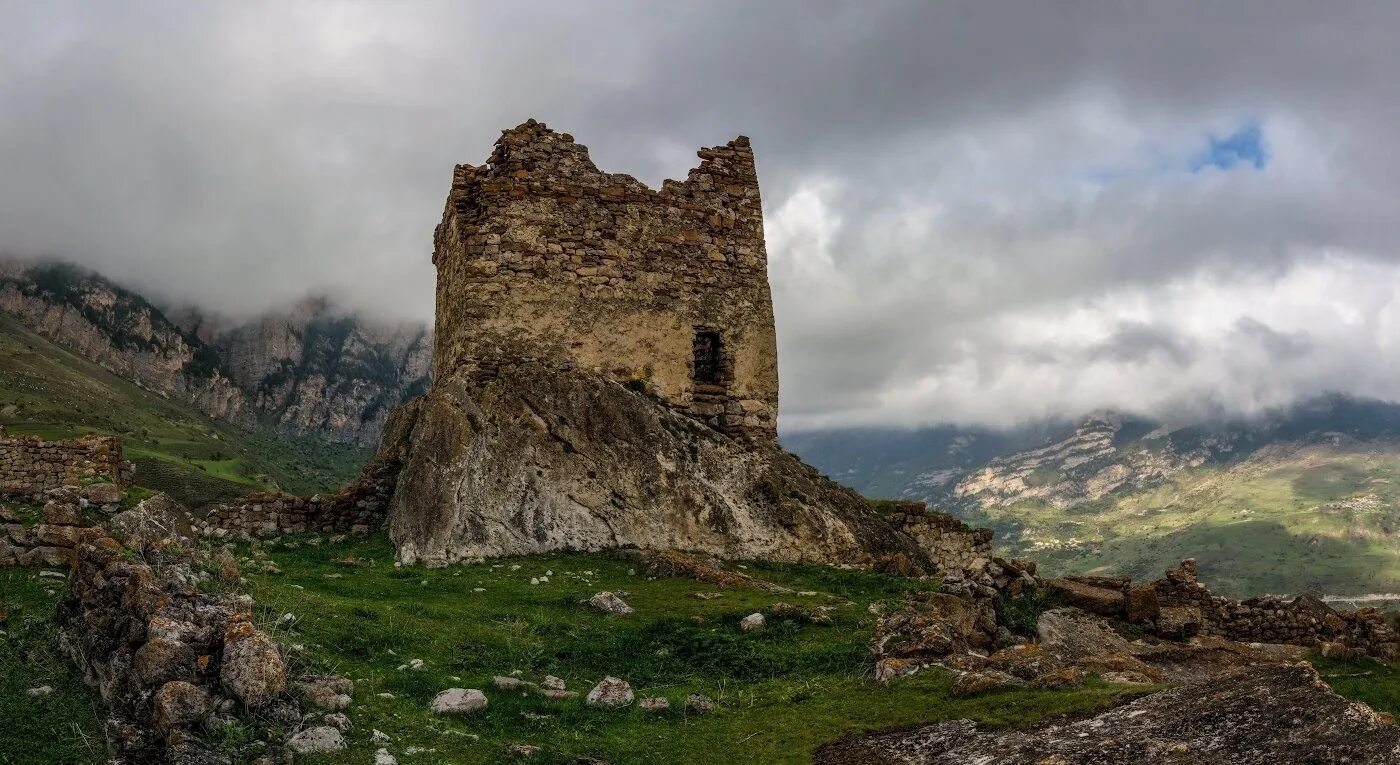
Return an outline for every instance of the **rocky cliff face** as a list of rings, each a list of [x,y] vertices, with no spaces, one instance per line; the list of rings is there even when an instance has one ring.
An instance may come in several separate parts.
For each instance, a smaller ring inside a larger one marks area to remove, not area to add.
[[[10,313],[35,332],[68,347],[84,357],[139,385],[189,402],[214,417],[248,426],[253,420],[242,392],[220,364],[215,352],[168,320],[163,313],[137,294],[124,289],[95,274],[68,265],[0,260],[0,309]]]
[[[252,410],[275,419],[278,426],[296,432],[321,434],[333,441],[371,446],[377,442],[390,408],[426,389],[432,349],[431,337],[425,325],[376,323],[340,310],[324,298],[309,298],[286,310],[266,314],[246,323],[231,326],[187,309],[173,312],[177,322],[215,349],[235,383],[245,392]]]
[[[725,557],[809,562],[867,564],[901,556],[915,564],[928,562],[913,540],[852,492],[828,480],[773,444],[749,444],[726,436],[616,382],[554,366],[520,364],[490,372],[464,373],[435,382],[429,395],[404,406],[412,424],[396,420],[385,434],[409,433],[402,446],[385,446],[405,456],[391,510],[391,533],[403,562],[439,565],[486,556],[625,547],[690,550]]]
[[[338,309],[326,299],[308,299],[286,310],[266,314],[246,322],[234,322],[185,307],[163,311],[139,296],[94,273],[65,264],[0,261],[0,309],[16,315],[26,326],[122,376],[165,395],[184,400],[213,417],[247,427],[266,424],[291,433],[315,435],[334,442],[374,446],[390,408],[425,388],[431,360],[431,336],[423,325],[379,323]]]

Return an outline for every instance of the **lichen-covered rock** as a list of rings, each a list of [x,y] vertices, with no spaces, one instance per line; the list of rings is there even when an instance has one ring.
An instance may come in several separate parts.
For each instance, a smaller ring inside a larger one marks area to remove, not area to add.
[[[176,680],[164,684],[153,696],[151,724],[157,729],[164,732],[181,725],[194,725],[201,721],[210,711],[210,696],[203,688],[184,681]]]
[[[136,651],[133,666],[137,676],[143,685],[153,687],[169,681],[187,679],[194,674],[196,657],[192,649],[182,643],[169,639],[157,637],[149,640]]]
[[[585,700],[586,705],[593,707],[612,708],[626,706],[632,704],[635,698],[632,688],[624,679],[608,676],[602,679],[588,694]]]
[[[587,602],[590,607],[603,612],[623,615],[632,613],[634,609],[612,592],[604,591],[596,594]]]
[[[1105,616],[1118,616],[1123,614],[1126,606],[1127,598],[1122,588],[1106,586],[1102,583],[1092,583],[1072,578],[1047,579],[1044,584],[1049,591],[1057,595],[1070,605],[1077,607],[1089,612]]]
[[[235,623],[226,633],[221,678],[223,684],[237,699],[250,708],[263,707],[279,695],[286,689],[286,670],[284,661],[274,641],[264,633],[255,629],[248,622]]]
[[[745,632],[758,632],[764,630],[766,626],[766,619],[762,613],[754,613],[742,618],[739,623],[739,628]]]
[[[1060,765],[1144,765],[1214,763],[1354,763],[1389,765],[1400,762],[1400,729],[1364,705],[1335,695],[1306,664],[1235,668],[1210,680],[1144,696],[1097,715],[1072,719],[1055,719],[1025,728],[986,730],[965,719],[843,741],[821,747],[814,758],[815,765],[850,765],[854,763],[906,763],[921,765],[963,765],[967,763],[1040,763]]]
[[[327,753],[341,751],[346,748],[346,743],[340,731],[330,726],[317,726],[299,731],[287,741],[287,748],[298,754],[310,754]]]
[[[471,714],[487,708],[488,702],[486,697],[480,690],[474,689],[453,688],[442,691],[435,697],[430,706],[431,711],[437,714],[452,715],[460,715]]]
[[[325,711],[336,712],[349,708],[352,700],[353,682],[344,677],[332,675],[302,677],[294,685],[295,693],[302,701],[311,706]]]
[[[1018,688],[1026,686],[1026,681],[1009,674],[995,670],[988,669],[979,671],[961,673],[955,680],[949,691],[954,696],[962,697],[971,696]]]
[[[83,489],[83,497],[93,504],[98,506],[109,505],[114,505],[122,502],[126,496],[125,492],[116,484],[108,482],[91,484]]]

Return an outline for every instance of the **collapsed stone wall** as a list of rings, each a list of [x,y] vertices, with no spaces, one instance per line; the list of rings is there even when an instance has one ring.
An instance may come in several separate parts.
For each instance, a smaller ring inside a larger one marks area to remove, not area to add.
[[[1206,585],[1198,580],[1195,561],[1187,558],[1179,567],[1167,570],[1163,579],[1135,585],[1129,577],[1073,576],[1046,580],[1043,584],[1069,604],[1099,615],[1125,619],[1142,625],[1148,633],[1167,639],[1184,640],[1199,635],[1218,637],[1241,643],[1276,643],[1318,648],[1328,655],[1366,655],[1390,661],[1400,658],[1400,635],[1380,611],[1372,607],[1338,611],[1315,597],[1302,596],[1289,600],[1267,597],[1237,600],[1213,594]]]
[[[643,387],[672,407],[731,434],[774,439],[778,400],[775,330],[767,271],[761,203],[753,155],[747,137],[698,152],[702,162],[682,181],[668,181],[655,191],[628,175],[601,172],[574,138],[531,120],[503,133],[485,166],[457,165],[443,218],[435,233],[434,261],[438,275],[433,379],[446,380],[462,366],[489,366],[499,359],[569,360],[584,370]]]
[[[43,493],[46,501],[37,524],[25,524],[25,518],[13,508],[0,506],[0,567],[15,566],[70,566],[74,559],[74,551],[83,524],[81,514],[81,493],[76,487],[60,487]]]
[[[328,495],[296,496],[274,492],[256,493],[233,502],[215,506],[202,518],[195,521],[196,530],[207,536],[240,538],[310,532],[366,534],[383,526],[400,467],[395,460],[375,459],[366,465],[356,480]]]
[[[260,762],[289,762],[302,739],[309,738],[343,749],[339,730],[329,726],[351,702],[352,682],[331,676],[290,679],[283,651],[273,639],[253,624],[253,601],[248,595],[201,593],[199,584],[209,576],[197,570],[191,541],[184,509],[161,495],[111,519],[116,539],[100,526],[79,531],[69,594],[56,611],[61,647],[82,670],[88,684],[97,689],[107,712],[105,733],[113,764],[164,763],[171,765],[228,765],[228,757],[205,749],[201,738],[229,726],[244,725],[269,744]],[[237,564],[225,550],[223,560],[215,559],[226,585],[238,579]],[[319,727],[303,709],[303,705],[329,712]]]
[[[932,574],[974,576],[981,575],[993,559],[992,547],[993,533],[991,529],[971,527],[949,514],[928,510],[926,503],[915,501],[902,501],[893,504],[889,516],[898,522],[902,530],[911,536],[919,547],[925,551],[933,567]]]
[[[1267,597],[1250,598],[1242,601],[1212,594],[1207,586],[1198,580],[1195,560],[1187,559],[1152,584],[1161,610],[1168,618],[1158,620],[1157,630],[1175,636],[1188,636],[1197,632],[1240,642],[1282,643],[1320,648],[1328,655],[1367,655],[1389,661],[1400,658],[1400,635],[1378,609],[1368,607],[1352,610],[1336,610],[1315,597],[1301,596],[1289,600]]]
[[[124,460],[120,440],[114,437],[100,436],[85,436],[70,440],[49,441],[35,436],[7,436],[0,428],[0,495],[38,495],[49,489],[82,483],[103,476],[124,485],[133,481],[135,470],[133,463]]]

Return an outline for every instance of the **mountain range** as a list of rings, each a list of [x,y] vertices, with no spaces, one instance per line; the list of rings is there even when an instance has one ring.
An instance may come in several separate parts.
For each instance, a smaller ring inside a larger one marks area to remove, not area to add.
[[[28,329],[145,388],[186,403],[213,418],[250,430],[266,426],[281,432],[368,447],[376,444],[389,408],[426,388],[432,353],[431,331],[423,324],[381,322],[340,308],[324,297],[310,297],[283,309],[240,320],[211,315],[189,306],[160,306],[95,272],[61,262],[0,259],[0,310],[13,316]]]
[[[1051,571],[1130,573],[1136,577],[1154,576],[1183,557],[1198,557],[1203,572],[1223,591],[1242,594],[1267,591],[1332,595],[1384,594],[1400,588],[1400,405],[1332,394],[1256,417],[1168,423],[1112,412],[1096,412],[1075,423],[1043,423],[1002,431],[947,426],[907,431],[831,431],[788,434],[783,443],[822,469],[870,496],[921,500],[973,523],[993,528],[1003,551],[1033,556]]]

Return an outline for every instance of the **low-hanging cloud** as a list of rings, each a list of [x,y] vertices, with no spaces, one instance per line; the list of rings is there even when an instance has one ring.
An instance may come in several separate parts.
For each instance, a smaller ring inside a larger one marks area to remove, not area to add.
[[[75,259],[164,299],[235,315],[258,312],[316,290],[389,318],[432,318],[431,238],[454,163],[483,161],[498,131],[532,116],[575,134],[603,167],[654,182],[685,174],[696,148],[750,134],[760,163],[779,325],[784,427],[953,422],[1002,424],[1111,406],[1166,417],[1221,409],[1246,413],[1329,390],[1399,399],[1400,154],[1390,150],[1400,99],[1392,48],[1400,7],[1377,3],[1080,4],[875,2],[637,3],[3,3],[0,16],[0,250]]]

